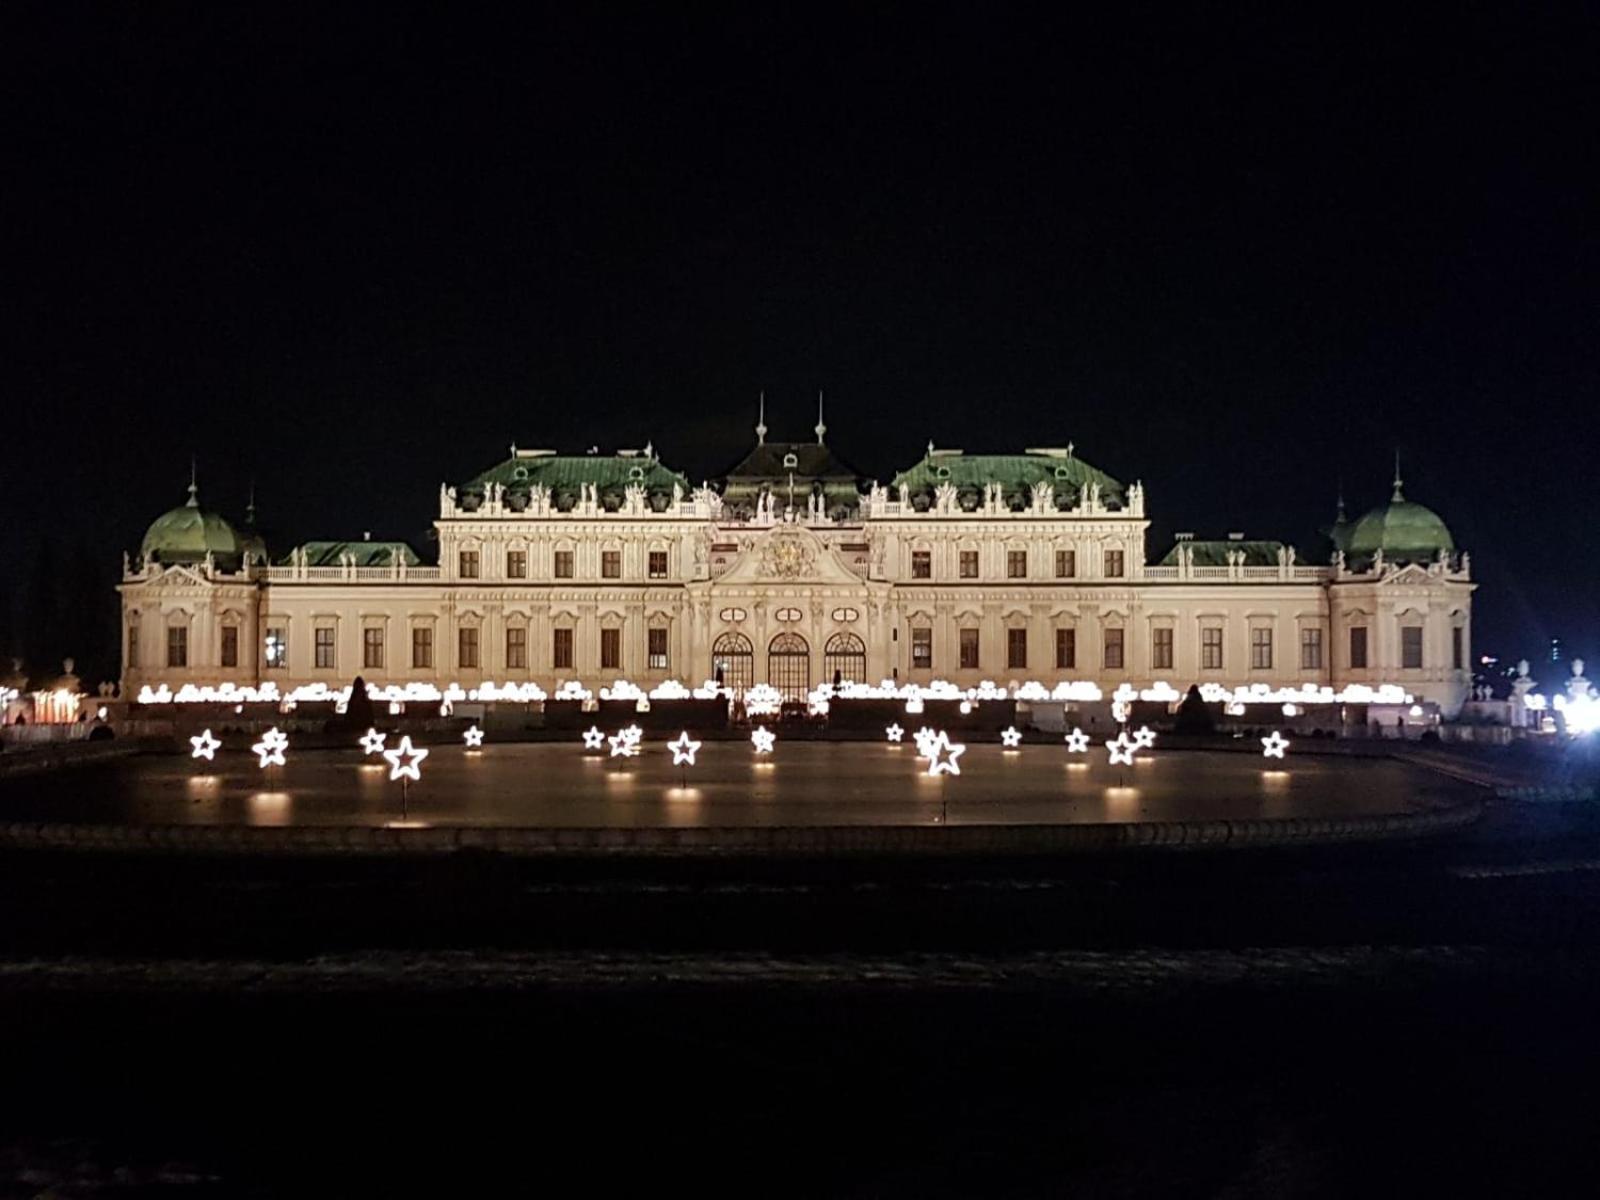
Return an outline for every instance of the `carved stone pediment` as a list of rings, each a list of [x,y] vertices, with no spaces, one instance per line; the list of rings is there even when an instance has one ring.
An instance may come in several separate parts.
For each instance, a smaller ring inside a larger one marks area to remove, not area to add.
[[[739,556],[717,580],[717,584],[738,583],[862,583],[862,579],[839,555],[803,525],[776,525],[768,531],[750,539]]]
[[[1381,582],[1385,585],[1412,586],[1426,585],[1434,582],[1434,577],[1424,567],[1413,564],[1400,568],[1391,568]]]

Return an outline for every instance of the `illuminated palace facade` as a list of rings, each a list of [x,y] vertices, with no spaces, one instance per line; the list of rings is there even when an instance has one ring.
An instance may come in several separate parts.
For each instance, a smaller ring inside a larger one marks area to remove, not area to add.
[[[768,682],[792,698],[827,680],[957,683],[1091,680],[1108,690],[1119,684],[1330,685],[1395,683],[1453,715],[1469,693],[1471,591],[1469,563],[1436,513],[1404,498],[1397,478],[1390,501],[1349,522],[1340,514],[1315,562],[1280,541],[1180,537],[1163,555],[1148,557],[1145,489],[1115,480],[1065,448],[986,456],[933,448],[884,486],[860,476],[826,445],[820,414],[814,442],[769,443],[762,422],[753,451],[716,482],[695,487],[646,449],[580,456],[512,447],[504,461],[439,493],[436,566],[395,541],[310,542],[273,556],[252,529],[199,506],[197,497],[155,520],[122,577],[124,687],[276,683],[281,691],[320,682],[337,689],[359,674],[370,684],[528,682],[551,692],[570,680],[596,690],[623,677],[647,688],[674,678],[693,686],[712,677],[735,689]]]

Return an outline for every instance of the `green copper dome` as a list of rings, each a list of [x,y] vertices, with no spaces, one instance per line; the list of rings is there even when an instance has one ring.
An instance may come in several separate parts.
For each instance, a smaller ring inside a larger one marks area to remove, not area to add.
[[[221,515],[199,508],[195,486],[191,483],[188,503],[164,513],[152,523],[145,534],[140,547],[140,556],[162,563],[199,563],[210,553],[222,565],[237,565],[244,547],[234,527]]]
[[[1437,514],[1425,506],[1404,499],[1397,482],[1394,496],[1391,501],[1368,512],[1353,524],[1343,536],[1343,549],[1350,558],[1370,559],[1380,549],[1388,561],[1432,561],[1440,551],[1454,553],[1455,544],[1449,529]]]

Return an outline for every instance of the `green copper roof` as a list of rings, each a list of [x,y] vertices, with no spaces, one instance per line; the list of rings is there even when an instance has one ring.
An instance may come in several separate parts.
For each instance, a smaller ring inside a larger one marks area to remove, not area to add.
[[[196,489],[192,483],[188,502],[158,517],[148,528],[141,543],[140,556],[164,563],[199,563],[210,553],[221,565],[237,565],[244,548],[235,528],[221,515],[199,508]]]
[[[1058,504],[1074,502],[1082,485],[1090,480],[1099,483],[1102,501],[1119,506],[1125,503],[1125,488],[1121,482],[1068,453],[1028,453],[1008,455],[969,455],[959,452],[932,452],[918,463],[896,475],[891,482],[905,496],[949,482],[958,488],[982,489],[987,483],[1000,483],[1009,493],[1029,490],[1036,482],[1047,481],[1053,483]]]
[[[576,494],[581,484],[593,484],[603,491],[609,488],[623,489],[630,483],[641,483],[648,491],[670,493],[675,483],[687,494],[692,488],[685,476],[663,465],[652,455],[574,455],[521,453],[514,455],[467,481],[459,491],[463,494],[480,494],[489,483],[499,483],[513,496],[540,485],[550,488],[553,494],[569,491]]]
[[[421,560],[406,543],[395,541],[364,541],[313,541],[304,543],[298,549],[304,552],[308,566],[341,566],[346,553],[354,555],[357,567],[391,566],[397,554],[407,565],[417,565]],[[286,558],[282,562],[286,565],[290,560]]]
[[[1455,544],[1449,529],[1437,514],[1425,506],[1404,499],[1397,485],[1395,499],[1364,514],[1348,531],[1343,548],[1350,558],[1367,559],[1380,549],[1389,561],[1432,561],[1440,551],[1454,553]]]
[[[801,506],[819,485],[830,509],[855,510],[859,505],[861,485],[867,481],[855,468],[846,463],[827,445],[815,442],[760,442],[737,464],[720,477],[722,497],[736,509],[750,508],[763,488],[770,490],[780,505],[787,504],[789,484],[792,476],[796,506]]]
[[[1192,552],[1192,564],[1196,566],[1226,566],[1228,551],[1244,551],[1246,566],[1277,566],[1279,553],[1286,544],[1275,540],[1192,540],[1175,544],[1160,561],[1159,565],[1178,565],[1180,547],[1188,545]]]

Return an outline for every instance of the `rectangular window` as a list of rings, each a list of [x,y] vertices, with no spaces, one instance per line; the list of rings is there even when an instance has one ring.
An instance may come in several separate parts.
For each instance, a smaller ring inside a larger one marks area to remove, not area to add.
[[[600,631],[600,669],[605,670],[619,670],[620,664],[621,630],[616,628],[605,628]]]
[[[479,630],[474,627],[458,629],[458,667],[464,669],[476,669],[479,665]]]
[[[1320,670],[1323,665],[1322,640],[1322,630],[1315,628],[1301,629],[1300,666],[1302,670]]]
[[[1105,668],[1109,670],[1121,669],[1124,664],[1124,630],[1116,628],[1104,630],[1104,652],[1103,663]]]
[[[1458,626],[1452,628],[1452,669],[1461,670],[1464,666],[1464,629]]]
[[[961,550],[959,554],[959,578],[976,579],[979,574],[979,556],[976,550]]]
[[[647,665],[650,670],[666,670],[668,666],[668,630],[664,628],[648,628],[647,633]]]
[[[1160,627],[1152,629],[1152,661],[1151,665],[1153,670],[1172,670],[1174,665],[1174,629],[1167,627]]]
[[[614,579],[621,577],[621,550],[603,550],[601,557],[601,574],[603,578]]]
[[[1027,554],[1025,550],[1008,550],[1007,555],[1007,578],[1027,578]]]
[[[1219,627],[1203,627],[1201,633],[1202,669],[1221,670],[1223,666],[1223,629]]]
[[[977,669],[980,663],[979,638],[979,630],[975,628],[961,628],[958,633],[959,641],[959,664],[962,669]]]
[[[932,669],[932,628],[913,628],[911,632],[912,650],[912,669]]]
[[[464,579],[474,579],[479,577],[480,571],[480,555],[478,550],[464,550],[459,553],[459,576]]]
[[[911,555],[912,579],[931,579],[931,552],[924,550],[914,550]]]
[[[572,670],[574,660],[573,647],[573,630],[569,628],[557,628],[552,631],[553,638],[552,649],[552,665],[555,670]]]
[[[234,668],[238,667],[239,647],[239,629],[235,626],[223,626],[220,631],[221,635],[220,654],[220,663],[222,667]]]
[[[181,668],[187,666],[187,659],[188,629],[184,627],[169,627],[167,631],[167,643],[166,666]]]
[[[1363,626],[1352,626],[1349,631],[1349,664],[1352,669],[1364,669],[1368,666],[1367,644],[1367,628]]]
[[[663,550],[653,550],[648,552],[648,574],[650,579],[666,579],[668,574],[668,559],[667,552]]]
[[[1251,670],[1271,670],[1273,663],[1272,629],[1264,627],[1257,627],[1251,629]]]
[[[507,553],[506,568],[506,575],[508,579],[522,579],[527,577],[527,556],[525,551],[519,550],[512,550]]]
[[[1058,549],[1055,553],[1055,574],[1057,578],[1071,578],[1075,576],[1075,551],[1068,549]]]
[[[527,629],[520,627],[508,627],[506,631],[506,641],[505,664],[508,669],[525,669],[527,665]]]
[[[283,669],[287,663],[287,651],[286,630],[281,627],[268,627],[264,641],[264,658],[266,667],[273,669]]]
[[[1076,643],[1075,628],[1056,629],[1056,643],[1055,664],[1057,669],[1075,669],[1076,663]]]
[[[1421,669],[1423,665],[1423,629],[1419,626],[1403,626],[1401,632],[1402,669]]]
[[[1114,550],[1106,550],[1104,558],[1104,573],[1107,578],[1121,578],[1124,574],[1124,551],[1118,549]]]
[[[140,665],[139,650],[139,628],[137,624],[130,624],[128,628],[127,646],[128,664],[130,668],[136,668]]]
[[[574,577],[574,564],[573,550],[556,550],[554,554],[553,567],[553,577],[560,579],[570,579]]]
[[[381,669],[384,665],[384,630],[379,627],[363,628],[363,667]]]
[[[413,668],[429,669],[433,668],[433,629],[429,627],[413,627],[412,632],[412,662]]]
[[[1027,665],[1027,630],[1023,628],[1013,628],[1007,630],[1007,663],[1008,669],[1024,669]]]
[[[314,666],[318,669],[336,669],[335,628],[324,626],[314,629]]]

